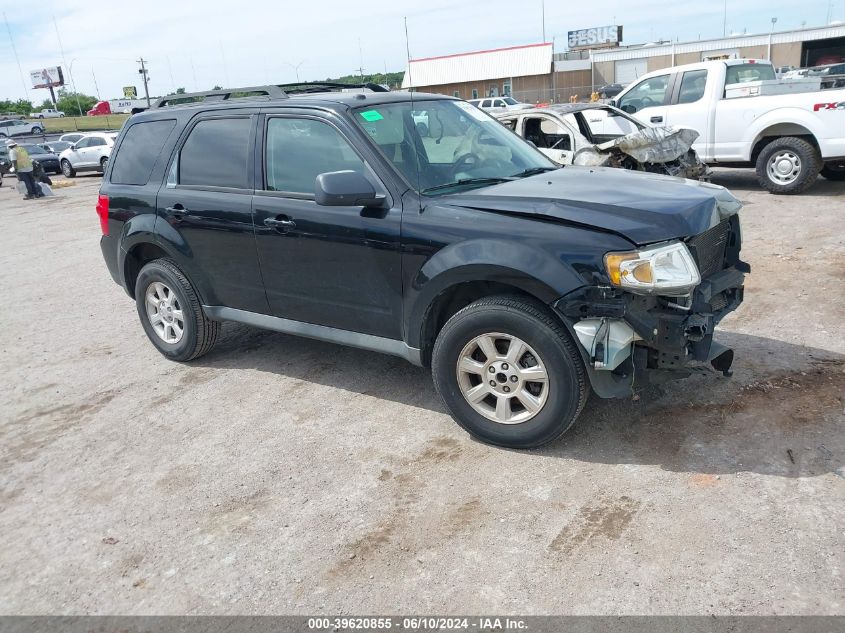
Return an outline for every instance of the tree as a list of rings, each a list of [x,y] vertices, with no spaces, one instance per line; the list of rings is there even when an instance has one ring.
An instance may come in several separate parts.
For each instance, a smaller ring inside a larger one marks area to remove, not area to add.
[[[0,112],[7,113],[12,113],[27,116],[33,111],[33,106],[31,102],[23,99],[16,100],[18,101],[4,100],[0,100]]]
[[[184,94],[186,93],[186,89],[184,87],[180,87],[176,89],[175,93],[178,94]]]
[[[51,99],[49,98],[45,98],[41,104],[39,109],[51,109],[55,107],[55,105]]]
[[[222,86],[216,85],[212,88],[212,90],[217,91],[222,90]]]
[[[64,112],[69,116],[85,116],[88,110],[92,108],[97,101],[96,97],[79,93],[72,92],[62,87],[58,92],[57,99],[57,109]]]

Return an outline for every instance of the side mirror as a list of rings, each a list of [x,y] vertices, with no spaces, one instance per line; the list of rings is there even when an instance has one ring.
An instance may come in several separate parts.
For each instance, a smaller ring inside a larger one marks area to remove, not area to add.
[[[66,149],[72,150],[70,151],[75,151],[77,148],[76,144],[74,144],[76,143],[72,144]]]
[[[317,175],[315,183],[315,201],[321,206],[351,206],[382,207],[385,203],[385,197],[377,194],[375,189],[371,182],[361,173],[349,170],[330,172]]]
[[[608,104],[611,106],[616,107],[618,107],[617,102],[616,98],[609,100]]]

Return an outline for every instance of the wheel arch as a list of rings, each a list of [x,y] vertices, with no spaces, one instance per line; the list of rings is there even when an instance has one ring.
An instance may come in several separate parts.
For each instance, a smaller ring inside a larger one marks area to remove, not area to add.
[[[128,294],[135,299],[135,284],[137,277],[144,265],[156,259],[166,258],[170,258],[170,254],[158,244],[147,241],[140,241],[131,246],[125,254],[123,258],[121,274],[123,279],[124,286]]]
[[[756,126],[756,132],[752,131],[752,141],[750,145],[749,161],[755,164],[760,154],[767,145],[778,138],[787,137],[795,137],[805,139],[820,152],[819,144],[816,135],[808,122],[796,119],[766,123]]]

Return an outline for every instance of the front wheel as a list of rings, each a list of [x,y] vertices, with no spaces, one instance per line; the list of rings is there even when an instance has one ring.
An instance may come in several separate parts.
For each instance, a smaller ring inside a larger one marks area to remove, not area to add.
[[[764,147],[756,160],[756,175],[761,186],[772,194],[793,194],[802,193],[814,184],[821,169],[821,160],[815,147],[806,140],[796,137],[782,137],[774,140]]]
[[[214,345],[219,335],[220,323],[207,318],[202,310],[199,298],[185,274],[170,259],[158,259],[147,264],[141,269],[135,284],[136,307],[145,332],[152,343],[165,357],[175,361],[187,361],[206,354]]]
[[[585,367],[570,335],[544,306],[527,298],[508,296],[494,296],[477,301],[455,314],[442,329],[436,341],[432,358],[432,374],[437,389],[456,422],[476,438],[491,444],[512,448],[531,448],[550,442],[570,428],[585,404],[588,392]]]
[[[834,181],[845,181],[845,161],[830,161],[825,164],[820,173],[826,179]]]
[[[43,129],[37,126],[34,126],[31,130],[31,134],[35,135],[43,133]]]
[[[64,176],[71,178],[76,176],[76,172],[72,165],[66,158],[61,161],[61,170]]]
[[[101,173],[105,171],[108,164],[108,157],[102,157],[100,160],[100,167]]]

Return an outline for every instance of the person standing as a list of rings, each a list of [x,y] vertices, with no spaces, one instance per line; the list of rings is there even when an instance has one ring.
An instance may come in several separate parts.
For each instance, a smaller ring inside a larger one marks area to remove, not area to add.
[[[6,141],[6,145],[9,150],[9,157],[14,167],[18,180],[24,182],[27,191],[27,195],[23,199],[30,199],[44,196],[34,181],[33,172],[33,165],[32,160],[26,150],[18,145],[14,140],[10,139]]]

